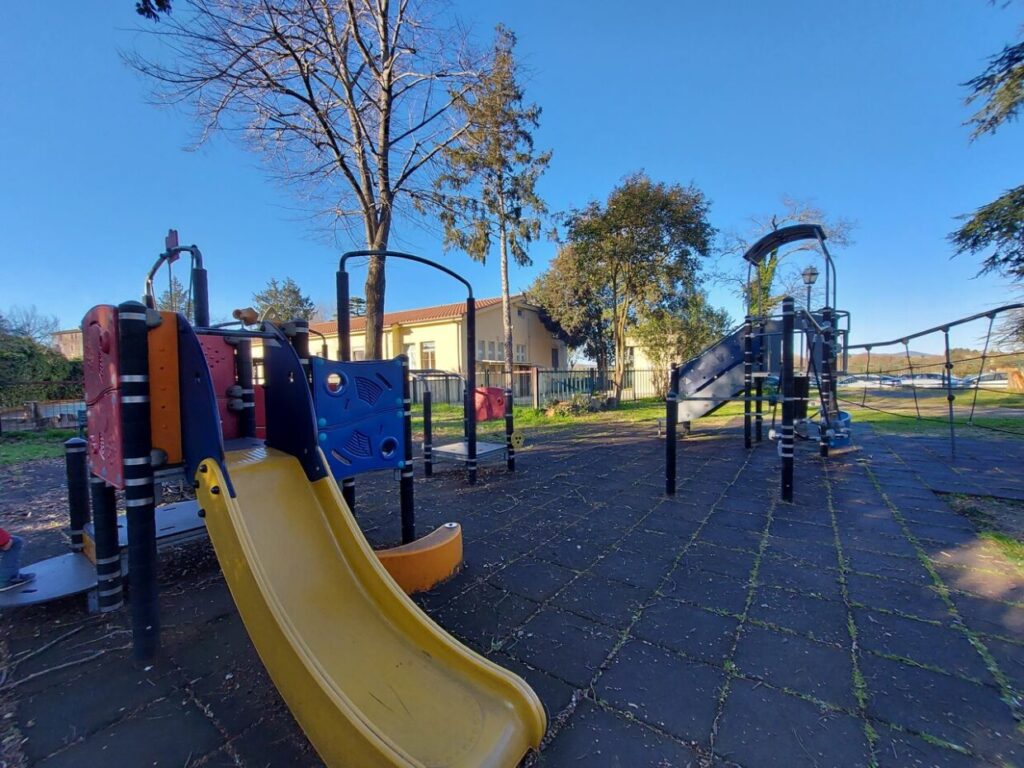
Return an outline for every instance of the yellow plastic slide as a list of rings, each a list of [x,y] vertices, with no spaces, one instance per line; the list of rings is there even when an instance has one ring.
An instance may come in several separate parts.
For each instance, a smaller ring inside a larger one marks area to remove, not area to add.
[[[546,726],[544,711],[534,692],[522,679],[464,647],[431,621],[393,582],[368,545],[331,476],[311,483],[295,458],[272,449],[261,448],[227,453],[226,463],[236,496],[232,498],[216,461],[205,461],[197,474],[199,503],[206,511],[206,524],[230,589],[254,645],[286,703],[327,766],[361,768],[376,766],[473,767],[516,766],[531,747],[538,747]]]

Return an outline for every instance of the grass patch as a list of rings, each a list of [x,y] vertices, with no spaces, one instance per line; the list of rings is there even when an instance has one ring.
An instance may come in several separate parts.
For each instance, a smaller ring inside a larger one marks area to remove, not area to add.
[[[48,429],[40,432],[29,432],[25,431],[11,432],[0,435],[0,466],[4,466],[34,460],[59,457],[64,454],[64,441],[77,435],[77,430]]]
[[[1018,568],[1024,574],[1024,542],[1019,541],[1003,533],[995,531],[985,531],[980,534],[980,537],[990,542],[998,548],[1002,554]]]

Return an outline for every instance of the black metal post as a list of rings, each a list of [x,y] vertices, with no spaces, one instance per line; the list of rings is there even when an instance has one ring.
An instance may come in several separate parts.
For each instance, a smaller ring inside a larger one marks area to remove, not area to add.
[[[954,457],[956,453],[956,441],[954,419],[954,403],[955,397],[952,390],[952,376],[953,364],[951,360],[951,354],[949,334],[949,328],[943,328],[945,344],[945,380],[947,395],[949,428],[950,430],[951,453]]]
[[[671,370],[669,388],[666,398],[666,419],[665,423],[666,431],[666,494],[670,496],[675,495],[677,486],[677,437],[678,403],[679,369],[673,366]]]
[[[138,302],[125,302],[118,306],[119,359],[125,500],[128,530],[129,582],[131,593],[131,605],[134,657],[140,661],[154,658],[159,645],[159,620],[155,523],[155,499],[151,452],[152,447],[148,367],[148,326],[145,306]]]
[[[242,409],[241,414],[241,430],[244,437],[256,437],[256,421],[254,387],[254,378],[251,343],[251,339],[237,339],[236,367],[239,386],[241,390]]]
[[[404,458],[400,468],[400,504],[402,535],[402,541],[404,545],[415,540],[414,479],[414,472],[409,361],[407,356],[400,355],[402,370],[402,386],[404,438],[403,442]]]
[[[515,471],[515,449],[513,443],[514,422],[513,409],[513,404],[514,400],[513,389],[510,388],[505,390],[505,427],[507,470],[511,472]]]
[[[744,394],[744,446],[748,449],[752,447],[750,398],[752,390],[752,367],[753,361],[752,338],[752,317],[747,314],[744,324],[744,350],[743,354]]]
[[[308,383],[312,387],[312,379],[309,346],[309,321],[300,319],[294,319],[285,325],[285,331],[298,356]]]
[[[89,500],[87,458],[87,442],[80,438],[71,438],[64,443],[67,486],[68,490],[69,522],[72,552],[82,552],[84,544],[84,529],[89,520]]]
[[[762,399],[764,387],[764,376],[766,372],[766,355],[765,351],[767,347],[765,332],[766,332],[766,325],[763,315],[758,325],[759,342],[756,360],[757,370],[759,374],[754,383],[755,389],[755,440],[759,443],[763,441],[763,408]]]
[[[123,589],[116,503],[115,489],[101,478],[93,475],[90,479],[90,492],[93,515],[95,551],[97,578],[97,603],[100,612],[110,612],[120,609],[123,604]]]
[[[822,322],[823,334],[822,338],[821,373],[819,385],[823,412],[819,425],[819,453],[821,457],[829,457],[829,432],[832,427],[834,410],[833,405],[832,366],[833,354],[832,350],[833,338],[832,315],[831,308],[826,306],[822,311]]]
[[[197,327],[210,327],[210,322],[208,283],[207,272],[201,262],[201,257],[197,257],[195,249],[193,253],[194,264],[192,270],[193,312],[193,324]],[[198,258],[199,264],[194,262]]]
[[[794,444],[794,353],[794,332],[795,306],[793,298],[786,296],[782,303],[783,325],[781,379],[782,413],[781,435],[779,449],[782,460],[781,481],[781,494],[783,501],[793,502]]]
[[[423,452],[424,474],[427,477],[432,477],[432,393],[429,388],[425,388],[422,397],[424,420],[424,437]]]
[[[467,460],[468,480],[469,484],[475,484],[477,477],[477,447],[475,411],[476,367],[476,337],[475,298],[471,296],[466,299],[467,325],[467,362],[466,391],[464,399],[464,412],[467,447]]]
[[[338,359],[342,361],[351,361],[350,317],[349,274],[340,268],[336,275],[337,317],[339,344]]]

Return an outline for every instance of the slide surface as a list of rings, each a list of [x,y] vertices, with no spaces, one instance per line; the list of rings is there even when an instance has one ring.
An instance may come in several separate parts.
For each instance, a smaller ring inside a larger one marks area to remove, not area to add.
[[[709,414],[743,391],[744,386],[743,365],[743,330],[741,326],[701,353],[680,366],[678,422],[692,421]],[[687,396],[713,399],[686,400]]]
[[[263,447],[227,453],[225,465],[235,492],[234,498],[216,461],[206,460],[200,468],[198,498],[206,513],[206,524],[230,589],[251,638],[274,683],[324,762],[331,768],[385,766],[516,766],[530,748],[538,746],[546,726],[542,705],[525,681],[459,644],[433,622],[394,584],[368,545],[330,476],[310,483],[295,457]]]

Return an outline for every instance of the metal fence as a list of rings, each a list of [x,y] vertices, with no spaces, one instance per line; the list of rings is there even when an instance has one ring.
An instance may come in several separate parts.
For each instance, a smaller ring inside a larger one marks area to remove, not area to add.
[[[83,382],[79,380],[66,381],[0,382],[0,433],[11,431],[35,431],[52,428],[77,428],[85,408]]]

